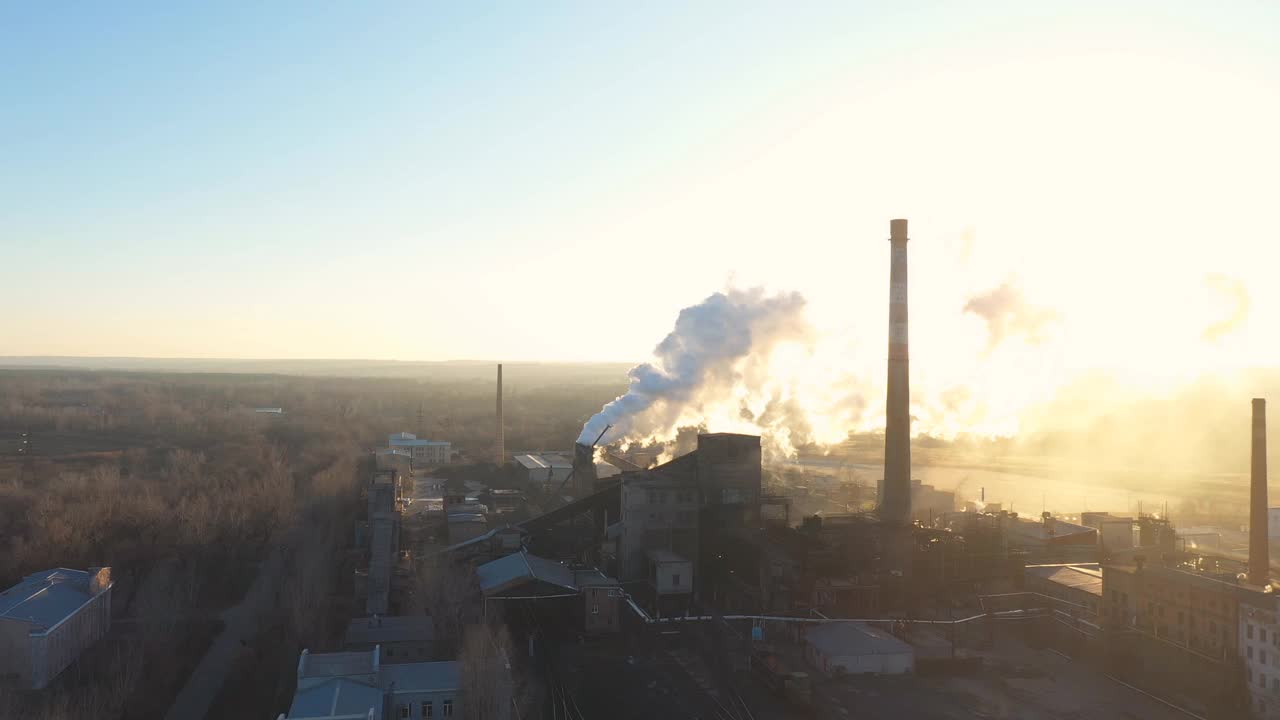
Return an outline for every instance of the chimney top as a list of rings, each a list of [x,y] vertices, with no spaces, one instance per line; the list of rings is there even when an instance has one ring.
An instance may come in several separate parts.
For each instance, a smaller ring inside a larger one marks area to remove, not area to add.
[[[890,221],[891,231],[891,236],[890,240],[902,240],[904,241],[908,239],[907,235],[908,221],[905,219],[893,219]]]
[[[1263,398],[1254,398],[1252,401],[1253,407],[1256,409],[1265,409],[1266,400]]]

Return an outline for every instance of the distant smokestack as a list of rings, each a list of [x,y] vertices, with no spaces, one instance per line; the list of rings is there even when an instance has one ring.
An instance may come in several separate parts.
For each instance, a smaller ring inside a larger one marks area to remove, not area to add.
[[[496,445],[495,449],[496,457],[496,463],[501,467],[505,462],[505,448],[503,402],[503,389],[502,364],[497,364],[497,371],[496,423]]]
[[[1253,399],[1252,404],[1251,496],[1250,513],[1250,545],[1248,579],[1251,584],[1260,586],[1268,584],[1269,576],[1268,500],[1267,495],[1266,420],[1265,399]]]
[[[908,324],[907,219],[891,219],[891,264],[888,373],[884,475],[880,501],[880,520],[889,525],[904,527],[911,523],[910,463],[910,429],[908,351]]]

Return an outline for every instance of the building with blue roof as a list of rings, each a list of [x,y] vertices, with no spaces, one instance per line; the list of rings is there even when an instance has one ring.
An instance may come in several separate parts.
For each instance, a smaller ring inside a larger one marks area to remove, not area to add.
[[[82,570],[60,568],[29,574],[20,583],[0,593],[0,677],[33,689],[43,689],[87,648],[106,634],[111,624],[111,570],[105,567]]]
[[[385,664],[380,645],[366,652],[311,653],[303,649],[298,662],[296,691],[288,713],[279,715],[278,720],[398,720],[404,718],[412,720],[439,720],[463,716],[460,701],[460,669],[457,661]]]

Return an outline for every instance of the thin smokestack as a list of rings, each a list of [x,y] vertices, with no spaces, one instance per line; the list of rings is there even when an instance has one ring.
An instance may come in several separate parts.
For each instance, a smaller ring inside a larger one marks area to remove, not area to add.
[[[1251,584],[1261,586],[1269,582],[1268,509],[1268,484],[1266,449],[1266,419],[1265,398],[1252,400],[1251,498],[1250,511],[1250,543],[1248,579]]]
[[[902,527],[909,526],[911,519],[910,475],[910,438],[908,324],[907,219],[891,219],[891,272],[889,326],[889,342],[884,481],[881,489],[880,510],[881,521],[890,525]]]
[[[502,364],[497,364],[497,371],[496,421],[496,435],[495,458],[497,465],[502,466],[505,462],[505,448],[503,402],[503,387]]]

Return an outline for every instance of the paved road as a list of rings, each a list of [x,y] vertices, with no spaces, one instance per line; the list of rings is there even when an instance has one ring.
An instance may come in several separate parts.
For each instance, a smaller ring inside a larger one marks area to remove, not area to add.
[[[220,614],[225,628],[216,638],[179,693],[166,715],[164,720],[203,720],[225,681],[241,646],[241,641],[250,642],[258,632],[259,620],[264,611],[272,607],[283,574],[284,556],[283,546],[273,539],[271,555],[261,565],[257,576],[240,603]]]

